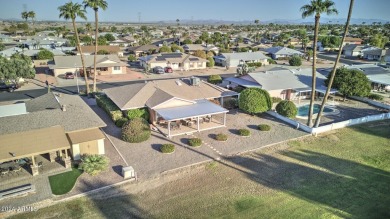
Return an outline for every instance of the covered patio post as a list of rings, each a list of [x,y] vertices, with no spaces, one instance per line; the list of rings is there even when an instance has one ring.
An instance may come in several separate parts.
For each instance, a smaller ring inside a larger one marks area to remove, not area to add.
[[[171,121],[168,121],[168,136],[170,139],[171,135],[171,131],[170,127]]]
[[[200,118],[198,115],[197,120],[197,129],[199,133],[200,131]]]
[[[36,165],[35,158],[33,155],[31,158],[32,164],[30,166],[32,175],[34,176],[39,174],[38,166]]]
[[[223,123],[224,127],[226,124],[226,111],[224,114],[224,117],[223,120],[224,118]]]
[[[71,162],[70,157],[68,157],[67,149],[65,149],[65,155],[63,159],[64,164],[65,168],[70,168],[71,166]]]

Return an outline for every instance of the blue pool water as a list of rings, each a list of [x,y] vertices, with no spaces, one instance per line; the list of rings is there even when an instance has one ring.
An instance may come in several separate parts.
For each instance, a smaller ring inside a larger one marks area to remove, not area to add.
[[[309,110],[309,105],[305,105],[298,107],[298,116],[308,116]],[[320,109],[320,105],[318,104],[314,104],[313,109],[313,114],[314,114],[318,113]],[[330,108],[325,106],[325,107],[323,112],[325,113],[329,112],[333,112],[334,110]]]

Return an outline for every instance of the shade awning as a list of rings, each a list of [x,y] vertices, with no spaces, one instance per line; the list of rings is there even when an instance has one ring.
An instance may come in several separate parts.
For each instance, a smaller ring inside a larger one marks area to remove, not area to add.
[[[64,149],[69,149],[70,145],[69,141],[66,136],[64,129],[60,126],[55,126],[51,127],[23,132],[8,134],[0,136],[0,162],[3,162],[22,158]]]
[[[219,114],[228,112],[228,110],[218,105],[207,100],[200,100],[193,104],[184,106],[174,107],[169,108],[157,109],[156,112],[163,118],[168,121],[178,120],[183,119],[201,116],[211,115],[215,114]]]
[[[311,92],[311,88],[298,88],[293,90],[295,90],[295,91],[299,93],[304,92]],[[325,94],[327,89],[327,87],[323,86],[318,87],[316,88],[316,92],[322,93]],[[332,94],[337,92],[337,90],[335,89],[331,89],[330,92]]]

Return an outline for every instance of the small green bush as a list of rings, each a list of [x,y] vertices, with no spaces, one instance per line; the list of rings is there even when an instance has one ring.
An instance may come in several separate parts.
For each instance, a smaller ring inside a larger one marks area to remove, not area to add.
[[[193,147],[196,147],[201,146],[202,142],[202,139],[198,138],[192,138],[188,140],[189,145]]]
[[[247,63],[248,67],[261,67],[262,65],[262,63],[260,62],[255,62],[253,63]]]
[[[175,146],[172,144],[163,144],[162,146],[161,144],[160,151],[163,153],[173,153],[175,150]]]
[[[250,130],[246,129],[239,129],[239,134],[242,136],[250,136],[251,132],[250,134]]]
[[[272,59],[269,59],[267,60],[269,64],[276,64],[277,62],[276,61]]]
[[[126,118],[122,118],[118,119],[115,123],[116,126],[122,128],[120,127],[124,127],[122,126],[129,120]]]
[[[220,133],[216,135],[215,138],[217,141],[226,141],[228,138],[229,137],[225,134]]]
[[[150,117],[148,110],[146,108],[142,108],[140,109],[132,109],[127,111],[127,118],[130,119],[139,118],[143,118],[148,121],[149,119],[149,115]]]
[[[209,57],[207,58],[208,62],[206,64],[207,67],[214,67],[215,66],[215,62],[213,58],[211,57]]]
[[[147,140],[150,138],[151,132],[149,124],[145,119],[141,118],[135,118],[128,121],[123,125],[122,130],[121,136],[124,141],[132,143],[139,143]]]
[[[272,97],[272,102],[274,103],[278,103],[282,101],[282,99],[278,97]]]
[[[276,111],[281,115],[290,118],[295,118],[298,112],[298,110],[296,106],[292,101],[284,100],[280,102],[279,102],[276,107]]]
[[[210,75],[208,79],[208,82],[214,84],[218,84],[222,82],[222,79],[220,75]]]
[[[266,124],[262,124],[258,125],[259,130],[264,131],[270,131],[271,130],[271,126]]]
[[[382,101],[384,98],[382,95],[376,94],[370,93],[372,94],[370,94],[367,96],[369,99]]]
[[[94,154],[86,154],[81,157],[81,162],[79,166],[79,170],[80,169],[92,176],[98,175],[101,172],[107,169],[108,168],[109,160],[106,156],[102,155]]]
[[[114,122],[115,122],[120,119],[123,118],[123,115],[121,111],[113,102],[113,101],[106,96],[101,94],[97,94],[95,95],[96,101],[98,106],[104,110],[111,118]]]
[[[128,56],[128,60],[132,62],[136,61],[136,59],[135,55],[131,54]]]
[[[290,66],[300,66],[302,65],[302,61],[301,57],[297,56],[294,55],[294,57],[293,55],[289,61]]]
[[[238,103],[237,99],[232,98],[230,99],[229,99],[225,101],[224,100],[224,105],[223,107],[227,109],[233,109],[238,107]]]

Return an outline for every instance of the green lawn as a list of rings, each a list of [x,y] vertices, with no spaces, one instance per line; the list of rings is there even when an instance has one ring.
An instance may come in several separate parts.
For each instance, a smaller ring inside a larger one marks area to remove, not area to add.
[[[351,128],[344,129],[316,137],[309,137],[304,140],[291,142],[287,145],[281,145],[243,156],[229,159],[221,163],[215,162],[206,165],[204,169],[183,178],[137,194],[103,199],[83,198],[43,209],[26,215],[19,215],[15,218],[51,218],[60,216],[66,218],[127,218],[131,217],[146,218],[390,218],[390,121],[373,123]],[[116,190],[123,195],[121,188]]]
[[[55,175],[49,177],[49,180],[52,192],[55,195],[60,195],[68,193],[73,187],[74,186],[76,182],[78,177],[82,174],[82,170],[72,167],[72,171],[67,172]]]

